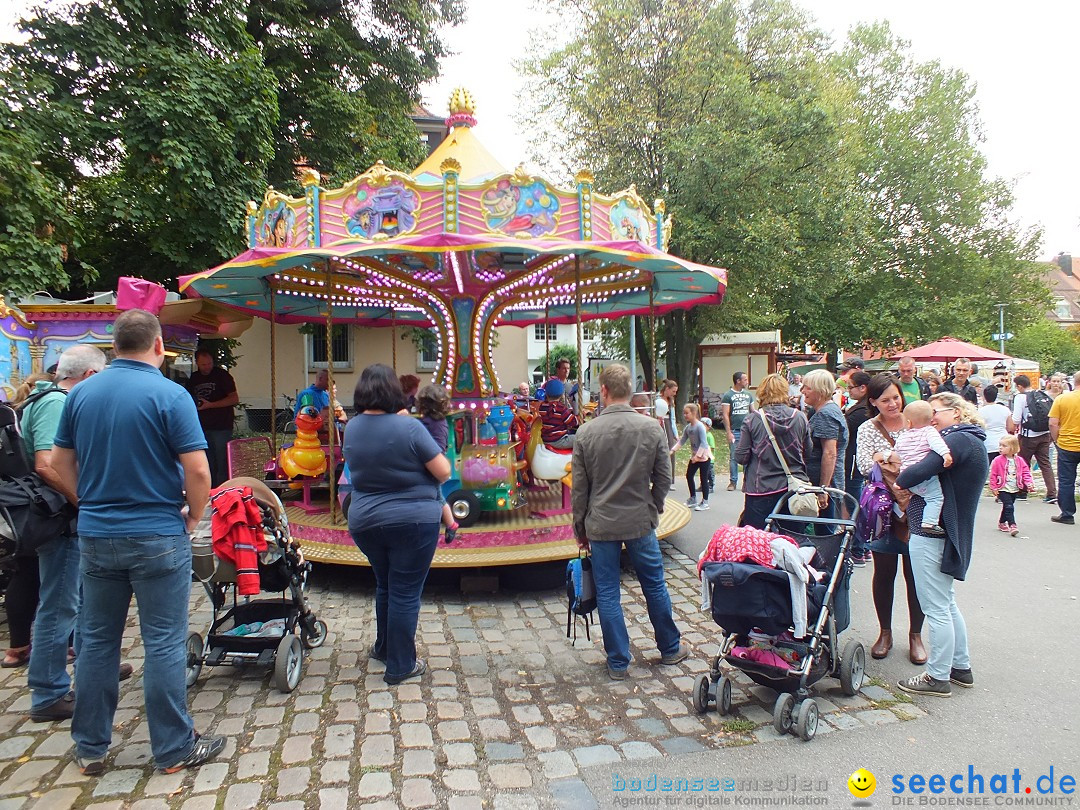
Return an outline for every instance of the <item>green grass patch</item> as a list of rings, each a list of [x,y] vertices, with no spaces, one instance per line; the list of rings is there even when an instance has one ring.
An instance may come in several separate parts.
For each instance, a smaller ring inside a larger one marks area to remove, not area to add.
[[[757,726],[751,721],[739,718],[724,721],[721,725],[721,729],[728,733],[735,734],[748,733],[753,731]]]

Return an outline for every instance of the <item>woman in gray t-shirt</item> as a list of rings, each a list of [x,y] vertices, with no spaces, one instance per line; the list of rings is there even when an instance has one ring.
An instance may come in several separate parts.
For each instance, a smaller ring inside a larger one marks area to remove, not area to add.
[[[442,508],[438,495],[439,485],[450,477],[450,464],[423,425],[417,419],[398,413],[405,408],[405,395],[392,368],[376,363],[363,371],[354,393],[356,416],[347,423],[342,450],[350,471],[353,489],[348,516],[350,534],[371,565],[376,581],[376,639],[369,656],[385,663],[384,681],[393,685],[424,674],[427,664],[416,658],[415,639],[422,590],[436,549]]]

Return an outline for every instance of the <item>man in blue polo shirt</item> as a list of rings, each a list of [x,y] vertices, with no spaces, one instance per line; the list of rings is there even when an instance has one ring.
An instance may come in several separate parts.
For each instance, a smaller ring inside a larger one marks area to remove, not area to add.
[[[148,312],[135,309],[120,314],[113,327],[116,359],[108,369],[79,384],[67,397],[55,437],[51,464],[66,487],[77,492],[83,602],[78,621],[80,641],[72,731],[79,770],[88,776],[103,773],[119,695],[116,673],[131,595],[135,594],[145,655],[143,689],[153,757],[158,767],[168,773],[202,764],[224,749],[225,737],[196,735],[187,708],[185,677],[188,606],[191,582],[191,547],[188,535],[204,512],[211,484],[205,443],[194,402],[183,388],[160,374],[164,350],[159,320]]]

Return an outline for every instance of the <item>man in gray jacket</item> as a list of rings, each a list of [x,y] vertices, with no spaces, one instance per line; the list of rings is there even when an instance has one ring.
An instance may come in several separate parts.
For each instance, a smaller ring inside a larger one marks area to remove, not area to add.
[[[610,678],[624,680],[630,661],[629,638],[621,605],[620,552],[624,544],[645,596],[662,664],[675,665],[690,655],[673,620],[671,603],[664,577],[662,556],[655,532],[672,479],[667,441],[660,423],[638,413],[630,406],[631,380],[627,367],[610,363],[600,374],[600,394],[604,412],[578,429],[572,458],[573,486],[572,493],[574,528],[579,547],[591,551],[597,603]]]

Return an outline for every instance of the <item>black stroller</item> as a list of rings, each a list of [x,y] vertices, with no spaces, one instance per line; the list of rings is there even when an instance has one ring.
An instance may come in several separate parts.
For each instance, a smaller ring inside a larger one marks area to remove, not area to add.
[[[697,677],[692,694],[694,709],[703,714],[714,701],[721,715],[731,711],[732,680],[721,668],[722,661],[746,674],[755,682],[779,692],[772,717],[777,733],[792,733],[809,742],[816,733],[820,710],[807,688],[827,675],[838,678],[845,695],[855,696],[864,682],[866,653],[862,643],[850,639],[839,653],[839,636],[850,622],[849,583],[852,567],[849,557],[858,511],[858,501],[843,491],[830,488],[807,487],[799,492],[826,493],[850,505],[851,519],[794,517],[780,513],[790,496],[784,496],[766,522],[766,529],[792,538],[802,547],[812,546],[815,550],[810,565],[827,572],[821,583],[808,583],[806,590],[808,636],[793,638],[792,592],[787,572],[751,563],[709,562],[703,568],[702,575],[708,583],[713,619],[726,632],[709,673]],[[773,650],[767,656],[774,665],[739,655],[753,644],[751,636],[776,638],[764,643]],[[808,534],[809,527],[836,527],[831,535]]]
[[[273,669],[273,680],[279,691],[286,693],[293,691],[300,682],[304,649],[320,647],[326,639],[327,627],[310,609],[305,593],[311,565],[304,558],[298,543],[290,537],[288,520],[280,500],[264,483],[254,478],[238,477],[224,483],[222,487],[250,487],[262,515],[263,535],[267,542],[267,551],[261,553],[258,565],[261,592],[282,594],[276,598],[238,599],[235,564],[213,554],[211,524],[212,507],[208,504],[203,520],[192,536],[193,558],[193,577],[203,584],[212,606],[213,616],[206,638],[192,630],[187,639],[187,686],[194,685],[203,667],[229,664],[235,666],[253,665]],[[233,589],[232,607],[222,613],[229,589]]]

